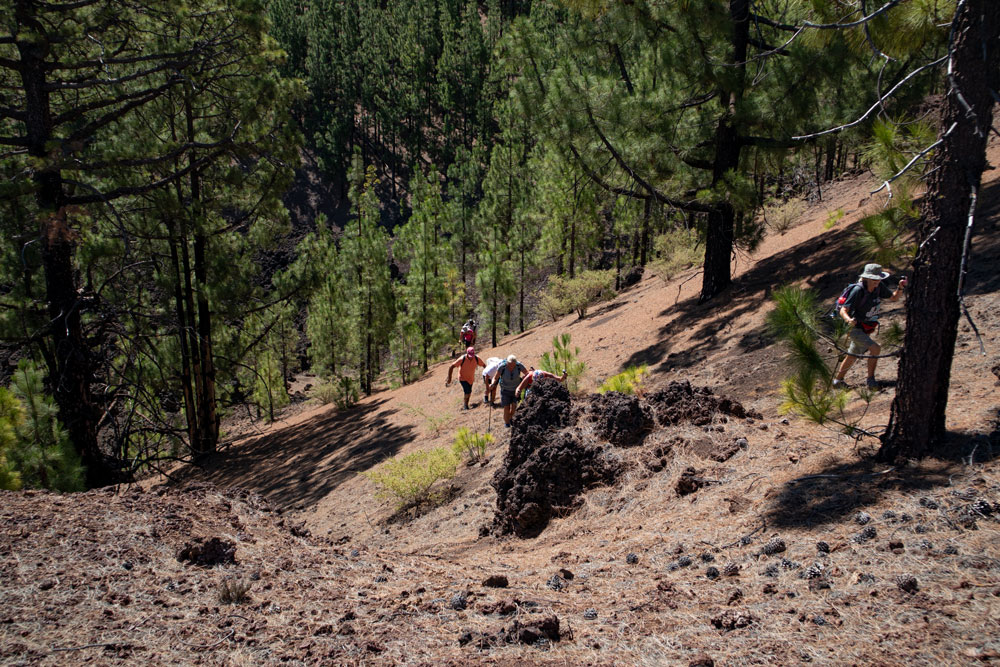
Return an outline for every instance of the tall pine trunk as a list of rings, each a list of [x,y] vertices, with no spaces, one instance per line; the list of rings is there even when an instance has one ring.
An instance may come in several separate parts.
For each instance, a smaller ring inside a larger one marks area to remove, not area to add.
[[[738,106],[742,98],[745,78],[745,68],[749,39],[749,0],[730,0],[730,17],[733,25],[731,61],[734,65],[734,90],[721,90],[720,101],[724,110],[716,130],[712,187],[716,185],[725,178],[727,171],[738,169],[742,142],[733,124]],[[699,301],[707,302],[731,284],[731,260],[735,213],[733,206],[728,202],[722,202],[709,214],[702,290]]]
[[[962,260],[976,205],[975,197],[986,162],[985,150],[992,121],[993,100],[989,91],[1000,83],[996,61],[1000,58],[1000,4],[993,0],[969,0],[959,8],[954,19],[953,75],[941,127],[947,132],[934,157],[924,200],[918,237],[919,244],[906,306],[906,331],[899,365],[897,391],[891,407],[890,421],[878,457],[883,461],[922,456],[946,434],[945,417],[952,361],[960,312],[959,295],[962,278]]]
[[[81,303],[75,266],[76,234],[69,226],[64,205],[63,179],[59,172],[42,168],[33,173],[40,226],[42,264],[45,275],[47,309],[50,320],[51,354],[44,355],[49,362],[48,379],[58,408],[59,416],[86,470],[86,485],[91,488],[109,485],[118,481],[118,466],[101,451],[98,442],[98,409],[91,390],[91,383],[95,377],[95,366],[82,326]],[[21,61],[20,73],[25,97],[25,125],[28,154],[44,163],[48,156],[53,135],[53,123],[46,72],[50,46],[44,31],[38,31],[33,40],[17,40],[17,47]],[[18,25],[37,25],[33,3],[17,2],[15,12]]]

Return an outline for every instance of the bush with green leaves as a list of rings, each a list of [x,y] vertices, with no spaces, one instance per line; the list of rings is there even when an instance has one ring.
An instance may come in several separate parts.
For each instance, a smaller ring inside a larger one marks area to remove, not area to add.
[[[435,501],[439,498],[433,493],[432,488],[436,482],[454,477],[460,458],[453,449],[441,447],[429,450],[419,451],[400,457],[390,458],[373,470],[361,473],[377,486],[376,496],[382,498],[395,498],[400,509]]]
[[[484,460],[488,446],[494,442],[493,436],[488,433],[484,434],[472,432],[468,427],[462,427],[458,429],[453,445],[453,452],[460,457],[466,456],[470,462],[475,463]]]
[[[32,363],[22,360],[13,375],[11,389],[7,398],[0,398],[0,430],[6,433],[0,436],[9,442],[6,452],[0,444],[0,453],[6,460],[8,484],[16,474],[20,485],[31,488],[44,488],[59,491],[80,491],[84,489],[84,469],[71,443],[67,432],[57,418],[57,407],[53,399],[44,392],[42,374]],[[8,439],[11,431],[15,434],[13,440]],[[11,398],[16,400],[17,405],[13,406]]]
[[[573,279],[556,275],[550,276],[546,290],[541,301],[542,309],[554,320],[567,313],[575,310],[580,318],[584,318],[590,305],[599,301],[608,299],[614,296],[614,288],[615,276],[612,270],[601,271],[589,270],[578,273]]]
[[[611,391],[633,395],[642,395],[645,377],[648,373],[648,366],[644,364],[640,366],[631,366],[626,368],[623,372],[609,378],[598,388],[598,393],[602,394]]]
[[[565,369],[567,376],[566,383],[570,393],[578,393],[580,380],[587,369],[586,364],[578,359],[580,348],[571,346],[571,334],[563,333],[554,337],[552,341],[553,348],[551,352],[545,352],[542,356],[539,364],[541,369],[560,376]]]
[[[649,265],[652,272],[666,282],[670,280],[680,272],[702,264],[704,257],[704,248],[700,245],[698,232],[694,229],[681,228],[676,228],[658,236],[654,242],[654,258]]]

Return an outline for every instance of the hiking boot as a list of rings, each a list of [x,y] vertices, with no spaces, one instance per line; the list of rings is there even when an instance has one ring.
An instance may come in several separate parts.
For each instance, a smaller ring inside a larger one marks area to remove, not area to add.
[[[489,398],[489,394],[487,393],[488,394],[484,394],[484,404],[486,404],[490,403]]]
[[[873,377],[868,377],[866,383],[866,387],[871,390],[876,391],[880,390],[881,386],[878,380]]]
[[[834,379],[831,386],[835,389],[848,389],[851,387],[844,380],[838,379]]]

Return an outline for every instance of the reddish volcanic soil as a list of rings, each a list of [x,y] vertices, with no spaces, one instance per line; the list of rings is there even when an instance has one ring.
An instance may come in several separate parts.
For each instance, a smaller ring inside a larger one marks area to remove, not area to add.
[[[698,306],[699,273],[693,269],[666,283],[651,275],[587,315],[541,324],[480,353],[536,363],[557,333],[569,332],[587,366],[582,395],[628,365],[648,364],[651,374],[641,401],[607,401],[540,388],[512,431],[504,430],[500,412],[482,404],[482,384],[475,386],[472,411],[462,413],[458,384],[445,388],[446,360],[413,385],[379,392],[349,411],[299,404],[268,428],[231,422],[228,445],[201,469],[185,468],[166,480],[69,496],[38,492],[2,493],[0,553],[0,660],[5,664],[550,664],[554,665],[867,664],[966,664],[1000,658],[1000,480],[997,376],[1000,354],[1000,171],[987,172],[966,301],[988,352],[984,357],[967,321],[961,323],[947,414],[953,457],[894,467],[872,462],[875,440],[857,440],[779,412],[785,352],[764,326],[773,288],[788,283],[814,288],[829,302],[862,267],[851,242],[856,220],[881,205],[863,178],[832,184],[791,230],[768,237],[756,253],[737,257],[735,284],[721,299]],[[486,464],[461,467],[438,507],[400,512],[361,474],[387,457],[450,444],[460,426],[495,435]],[[877,374],[889,386],[868,404],[855,394],[849,409],[869,429],[885,426],[894,389],[895,358],[881,360]],[[514,513],[498,520],[494,474],[517,463],[500,501]],[[528,538],[502,531],[540,520]],[[902,318],[902,304],[889,304],[888,318]],[[1000,165],[1000,149],[994,143],[989,161]],[[864,380],[860,363],[847,380]],[[827,230],[831,211],[845,214]]]

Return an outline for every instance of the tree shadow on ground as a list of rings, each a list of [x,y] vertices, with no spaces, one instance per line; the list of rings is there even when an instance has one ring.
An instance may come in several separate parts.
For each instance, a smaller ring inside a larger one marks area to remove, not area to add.
[[[413,426],[390,425],[388,418],[398,410],[381,410],[383,399],[362,404],[346,411],[331,410],[307,421],[250,439],[212,455],[198,466],[187,467],[174,477],[178,481],[206,481],[224,487],[242,487],[258,492],[281,508],[303,507],[315,504],[359,471],[368,469],[384,459],[397,453],[404,443],[411,441],[415,435]]]
[[[853,226],[832,230],[771,256],[758,261],[726,290],[708,303],[699,303],[696,296],[677,303],[662,312],[660,316],[677,315],[661,329],[658,343],[633,353],[622,366],[646,364],[655,372],[665,372],[689,367],[703,360],[712,349],[719,349],[738,333],[731,330],[731,323],[742,316],[759,310],[771,296],[774,288],[793,282],[803,282],[818,292],[820,300],[832,300],[845,284],[856,279],[859,268],[856,251],[851,242],[855,232]],[[670,355],[671,338],[689,328],[695,329],[691,334],[691,343],[684,355]],[[764,329],[753,334],[754,339],[761,338]],[[742,334],[740,343],[748,339]]]
[[[937,487],[951,486],[957,473],[970,470],[969,465],[992,461],[1000,452],[1000,411],[997,419],[992,422],[992,433],[950,432],[933,452],[933,456],[911,465],[893,466],[867,458],[850,463],[838,462],[817,473],[791,480],[782,486],[776,498],[772,500],[766,516],[768,525],[779,527],[810,527],[838,522],[862,508],[878,502],[883,495],[891,491],[929,491]]]

